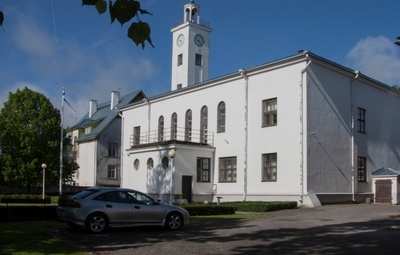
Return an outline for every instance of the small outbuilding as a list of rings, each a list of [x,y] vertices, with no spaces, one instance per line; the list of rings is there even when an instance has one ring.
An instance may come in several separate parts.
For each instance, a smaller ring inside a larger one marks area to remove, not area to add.
[[[384,167],[377,170],[372,173],[374,198],[374,201],[378,203],[385,203],[400,204],[400,181],[399,183],[400,170],[395,170],[388,167]]]

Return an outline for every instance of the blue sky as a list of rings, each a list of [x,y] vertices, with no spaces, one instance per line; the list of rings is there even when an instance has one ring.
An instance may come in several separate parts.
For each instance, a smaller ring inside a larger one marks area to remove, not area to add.
[[[110,26],[109,14],[99,15],[93,7],[81,6],[81,0],[0,0],[0,8],[5,14],[4,30],[0,30],[0,108],[7,99],[8,94],[26,86],[47,96],[56,107],[60,109],[62,87],[66,88],[66,98],[76,111],[79,119],[88,111],[90,99],[97,99],[99,103],[110,100],[110,91],[117,90],[123,95],[142,89],[148,97],[170,91],[172,38],[170,30],[176,23],[183,21],[183,6],[190,0],[140,0],[142,7],[155,15],[141,15],[142,20],[148,22],[153,30],[151,35],[155,48],[148,46],[143,50],[135,45],[126,35],[129,23],[122,27],[116,22]],[[400,33],[400,0],[281,0],[195,0],[201,7],[201,18],[207,20],[213,30],[211,34],[210,78],[216,77],[295,54],[299,50],[309,50],[325,58],[361,72],[389,85],[400,84],[400,47],[392,43]],[[75,124],[74,112],[65,106],[65,126]]]

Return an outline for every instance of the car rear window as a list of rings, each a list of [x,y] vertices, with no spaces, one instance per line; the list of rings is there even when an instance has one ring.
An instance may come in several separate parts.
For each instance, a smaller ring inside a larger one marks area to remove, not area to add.
[[[98,192],[100,190],[96,189],[88,189],[74,195],[73,197],[75,198],[82,199],[87,197],[93,194]]]

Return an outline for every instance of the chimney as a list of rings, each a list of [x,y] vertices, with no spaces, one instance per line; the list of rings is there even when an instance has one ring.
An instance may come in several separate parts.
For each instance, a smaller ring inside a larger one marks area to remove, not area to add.
[[[111,110],[114,109],[119,102],[119,92],[117,91],[112,91],[111,94],[111,106],[110,104]]]
[[[97,100],[90,100],[89,111],[89,118],[91,118],[97,110]]]

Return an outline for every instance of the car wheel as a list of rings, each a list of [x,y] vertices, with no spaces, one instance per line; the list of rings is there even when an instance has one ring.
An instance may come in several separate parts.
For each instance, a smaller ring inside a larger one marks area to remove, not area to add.
[[[182,226],[183,222],[182,216],[180,213],[176,212],[172,212],[167,215],[165,223],[165,227],[170,230],[177,230]]]
[[[87,230],[93,233],[99,233],[104,232],[108,225],[108,221],[106,216],[104,214],[100,213],[93,213],[87,217],[85,224]]]

